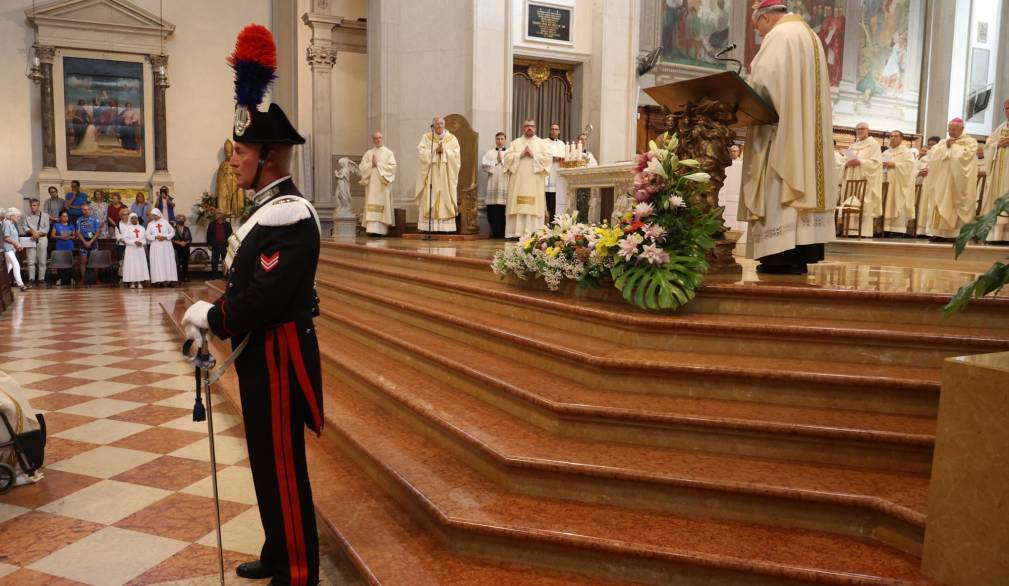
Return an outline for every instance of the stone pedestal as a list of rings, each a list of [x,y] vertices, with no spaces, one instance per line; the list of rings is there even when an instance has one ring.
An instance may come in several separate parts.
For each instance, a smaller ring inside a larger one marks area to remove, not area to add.
[[[337,216],[332,218],[332,237],[335,239],[352,239],[356,237],[357,223],[357,218],[351,214],[350,216]]]
[[[947,359],[944,364],[931,483],[929,488],[928,511],[923,556],[923,571],[946,586],[992,586],[1009,584],[1009,433],[1009,352]]]

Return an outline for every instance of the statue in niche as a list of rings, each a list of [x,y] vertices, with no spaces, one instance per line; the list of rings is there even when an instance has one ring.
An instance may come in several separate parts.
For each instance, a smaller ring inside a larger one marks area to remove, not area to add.
[[[215,195],[217,202],[217,206],[225,216],[238,217],[242,214],[245,203],[245,191],[238,184],[237,177],[228,163],[235,149],[232,142],[229,138],[224,144],[224,159],[219,165],[215,185]]]
[[[353,176],[359,176],[359,170],[358,166],[354,161],[347,157],[341,157],[337,163],[337,168],[334,172],[334,176],[336,180],[335,194],[337,215],[345,216],[352,213],[352,206],[350,182]]]

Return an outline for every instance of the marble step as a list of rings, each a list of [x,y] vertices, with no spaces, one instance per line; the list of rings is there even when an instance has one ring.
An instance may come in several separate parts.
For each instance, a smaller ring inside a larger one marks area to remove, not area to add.
[[[799,284],[793,279],[762,278],[760,282],[743,282],[727,276],[709,276],[698,292],[698,297],[683,310],[682,314],[719,314],[837,320],[983,328],[1004,332],[1009,330],[1009,297],[975,300],[968,311],[947,320],[942,317],[940,309],[950,295],[912,292],[910,286],[905,290],[859,290],[853,285]],[[569,294],[546,292],[543,284],[536,281],[517,281],[512,285],[503,283],[490,269],[489,260],[452,256],[452,248],[433,248],[428,252],[386,248],[381,241],[365,246],[356,244],[323,242],[322,259],[341,259],[366,263],[370,266],[424,271],[432,275],[453,275],[504,286],[515,291],[525,290],[542,292],[560,298],[571,298]],[[627,304],[614,295],[589,292],[589,297],[605,298],[610,305],[626,308]]]
[[[333,532],[358,574],[359,583],[388,586],[496,584],[523,586],[619,586],[631,583],[616,579],[610,580],[578,573],[554,570],[521,563],[498,561],[455,552],[410,516],[379,483],[354,463],[340,447],[335,445],[328,430],[320,440],[310,433],[306,435],[306,452],[313,484],[317,517]],[[162,301],[166,315],[182,338],[181,319],[188,304],[195,299],[213,300],[217,294],[196,294],[183,302]],[[241,411],[236,377],[231,371],[214,388],[215,392],[223,394]],[[230,350],[224,342],[217,340],[213,342],[215,354],[222,355]]]
[[[547,370],[538,369],[401,322],[391,327],[386,317],[358,309],[351,310],[335,304],[326,304],[322,317],[329,326],[394,359],[547,431],[578,439],[602,440],[695,450],[922,473],[930,471],[936,423],[935,419],[831,409],[815,409],[756,403],[658,395],[580,384]]]
[[[454,276],[430,275],[421,270],[404,268],[388,269],[344,260],[324,259],[320,264],[320,276],[376,285],[408,295],[430,297],[455,305],[527,321],[574,334],[601,336],[618,343],[652,349],[678,350],[841,361],[872,365],[930,365],[938,368],[945,357],[1009,350],[1009,331],[941,326],[904,325],[897,327],[889,323],[753,316],[743,319],[734,315],[712,314],[656,314],[593,301],[565,298],[534,291],[525,291]]]
[[[569,438],[546,432],[392,358],[379,354],[346,335],[346,330],[323,326],[318,329],[332,385],[368,396],[423,432],[426,438],[507,488],[533,494],[615,504],[627,507],[813,529],[875,539],[914,554],[920,551],[927,493],[927,476],[792,462],[774,459],[720,455],[694,451]]]
[[[806,407],[840,409],[931,417],[935,417],[940,383],[940,369],[885,365],[867,366],[836,362],[631,348],[605,339],[574,335],[528,322],[418,296],[409,296],[380,287],[319,277],[319,291],[324,303],[351,305],[371,312],[393,316],[398,320],[518,362],[555,373],[585,385],[612,388],[632,388],[642,393],[711,399],[726,399]]]
[[[506,560],[540,564],[550,568],[572,569],[606,578],[616,578],[655,584],[927,584],[920,574],[916,557],[870,541],[817,531],[726,521],[618,506],[608,502],[589,502],[524,494],[492,482],[406,422],[375,403],[358,388],[332,381],[327,391],[327,417],[333,439],[398,498],[399,502],[460,551]]]

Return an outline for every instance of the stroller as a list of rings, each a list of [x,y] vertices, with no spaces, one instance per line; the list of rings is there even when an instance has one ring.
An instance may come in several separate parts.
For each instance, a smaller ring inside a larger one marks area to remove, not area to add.
[[[18,384],[4,373],[0,371],[0,495],[4,494],[20,483],[37,480],[37,473],[43,464],[46,439],[46,427],[44,417],[29,406]]]

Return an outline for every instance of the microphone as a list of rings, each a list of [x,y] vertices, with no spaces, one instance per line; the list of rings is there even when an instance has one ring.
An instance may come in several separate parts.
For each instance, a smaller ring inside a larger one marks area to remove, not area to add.
[[[737,45],[733,43],[728,46],[722,50],[718,52],[714,57],[719,58],[732,51],[736,49]]]

